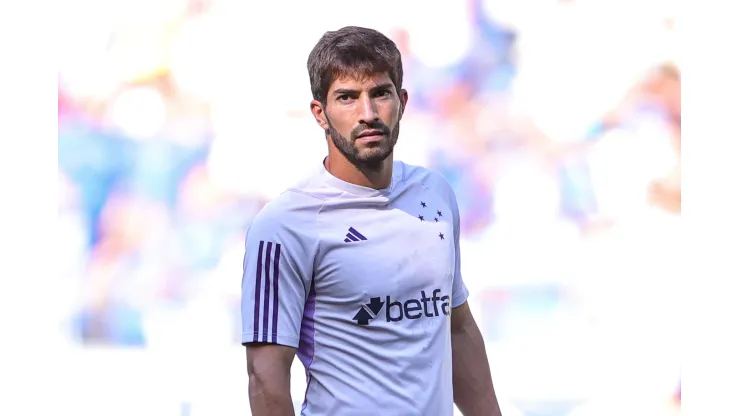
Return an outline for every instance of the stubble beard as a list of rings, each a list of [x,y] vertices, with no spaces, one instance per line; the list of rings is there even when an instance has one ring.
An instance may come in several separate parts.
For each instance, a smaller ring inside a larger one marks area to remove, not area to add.
[[[393,129],[380,142],[373,143],[373,147],[360,149],[355,145],[357,137],[363,130],[372,129],[379,129],[379,126],[372,125],[364,128],[356,132],[354,129],[349,139],[345,137],[331,125],[332,124],[327,117],[327,122],[329,126],[326,130],[326,134],[330,136],[335,146],[346,159],[360,170],[378,171],[382,168],[383,163],[392,153],[400,133],[400,121],[396,123]]]

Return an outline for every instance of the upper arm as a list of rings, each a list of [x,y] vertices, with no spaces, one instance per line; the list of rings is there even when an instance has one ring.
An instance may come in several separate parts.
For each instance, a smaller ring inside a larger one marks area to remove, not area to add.
[[[249,377],[268,378],[279,377],[281,373],[283,375],[289,373],[295,354],[295,348],[287,346],[265,343],[250,343],[246,345],[247,363],[247,369]]]
[[[289,212],[261,211],[248,230],[246,240],[241,294],[242,344],[261,343],[276,344],[292,348],[293,352],[299,345],[301,323],[311,281],[313,268],[313,245],[316,241],[310,234],[311,224],[306,224],[299,215]],[[248,348],[255,351],[265,349],[261,348]]]
[[[456,307],[452,308],[451,315],[451,332],[461,332],[465,330],[469,324],[474,324],[474,318],[470,309],[467,300],[460,305]]]

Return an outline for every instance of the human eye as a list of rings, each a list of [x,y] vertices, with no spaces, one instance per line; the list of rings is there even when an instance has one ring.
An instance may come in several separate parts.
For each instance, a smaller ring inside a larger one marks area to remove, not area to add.
[[[379,98],[386,98],[391,96],[392,95],[391,91],[387,89],[383,89],[376,92],[375,96]]]
[[[338,95],[337,100],[341,103],[347,103],[351,102],[352,98],[354,98],[350,95],[348,94]]]

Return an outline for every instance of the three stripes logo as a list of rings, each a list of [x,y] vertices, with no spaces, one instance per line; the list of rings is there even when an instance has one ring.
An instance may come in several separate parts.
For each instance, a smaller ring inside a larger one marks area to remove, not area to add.
[[[344,241],[346,243],[361,241],[361,240],[366,242],[367,238],[352,227],[350,227]]]
[[[268,342],[268,338],[275,344],[277,340],[279,311],[278,303],[279,283],[279,268],[281,245],[273,242],[260,241],[259,245],[256,272],[254,312],[253,326],[254,330],[253,342]]]

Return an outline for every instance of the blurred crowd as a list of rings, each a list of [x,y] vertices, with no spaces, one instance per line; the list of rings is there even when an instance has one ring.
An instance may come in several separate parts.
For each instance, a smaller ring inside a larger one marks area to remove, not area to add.
[[[377,28],[395,39],[404,56],[405,86],[411,94],[395,158],[441,171],[454,187],[461,207],[464,275],[478,319],[493,354],[494,379],[510,399],[575,400],[596,394],[588,388],[622,389],[625,379],[665,397],[673,397],[678,384],[677,303],[673,283],[679,275],[681,77],[675,49],[672,3],[658,0],[637,1],[579,0],[375,2],[377,16],[337,0],[322,0],[323,8],[303,2],[252,3],[233,0],[102,1],[74,0],[72,6],[87,13],[70,13],[61,39],[58,101],[61,277],[59,302],[61,335],[69,344],[140,348],[238,345],[241,262],[244,235],[251,219],[267,201],[320,163],[326,145],[307,108],[311,97],[305,64],[309,51],[324,31],[351,24]]]

